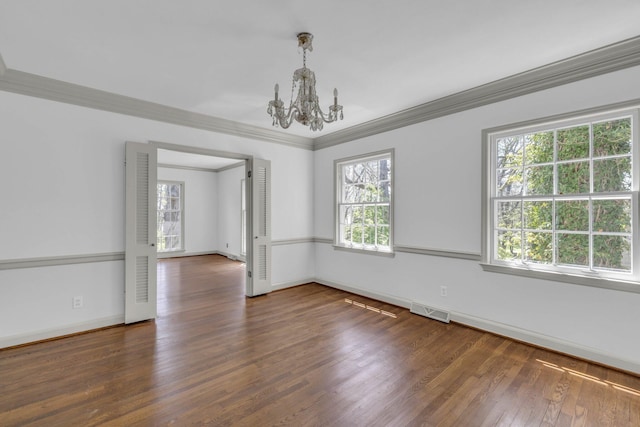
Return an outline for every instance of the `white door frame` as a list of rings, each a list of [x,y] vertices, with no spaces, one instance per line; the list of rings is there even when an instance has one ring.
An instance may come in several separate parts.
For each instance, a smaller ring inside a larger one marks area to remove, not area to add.
[[[252,198],[253,198],[252,184],[253,180],[251,176],[254,156],[238,153],[195,147],[156,141],[149,141],[149,144],[157,149],[168,150],[194,154],[243,160],[245,163],[245,177],[247,185],[245,195],[247,216],[246,249],[245,294],[250,297],[266,293],[265,286],[261,286],[254,291],[253,278],[254,262],[257,262],[253,252],[254,241],[252,227],[254,221],[255,209]],[[269,273],[269,291],[271,287],[270,281],[271,260],[269,256],[267,269]]]

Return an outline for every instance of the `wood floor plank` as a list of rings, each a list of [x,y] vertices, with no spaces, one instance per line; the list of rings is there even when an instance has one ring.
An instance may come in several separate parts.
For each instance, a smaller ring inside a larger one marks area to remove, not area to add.
[[[260,426],[264,425],[389,426],[635,426],[640,425],[640,378],[456,324],[445,324],[411,314],[405,309],[316,284],[303,285],[254,298],[244,297],[244,265],[218,255],[162,260],[158,264],[158,318],[154,321],[97,331],[17,348],[0,350],[0,426]]]

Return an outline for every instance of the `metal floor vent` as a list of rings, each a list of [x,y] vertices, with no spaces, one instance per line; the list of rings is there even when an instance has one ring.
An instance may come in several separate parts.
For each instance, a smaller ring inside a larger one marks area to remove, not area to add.
[[[435,308],[412,302],[410,308],[410,312],[416,314],[423,316],[446,323],[450,323],[450,313],[440,309]]]

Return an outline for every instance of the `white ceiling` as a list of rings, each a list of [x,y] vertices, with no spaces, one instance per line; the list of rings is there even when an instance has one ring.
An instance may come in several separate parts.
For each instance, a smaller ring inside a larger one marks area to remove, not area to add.
[[[266,109],[276,82],[280,82],[282,96],[288,103],[291,75],[302,63],[301,51],[297,48],[296,33],[303,31],[314,33],[314,50],[308,55],[307,64],[316,74],[321,105],[330,105],[333,87],[338,87],[345,116],[344,122],[327,125],[321,134],[326,134],[619,41],[640,35],[640,0],[455,0],[397,0],[390,2],[363,0],[232,0],[0,0],[0,53],[7,67],[13,69],[256,126],[272,128]],[[286,132],[309,137],[320,135],[294,124]]]

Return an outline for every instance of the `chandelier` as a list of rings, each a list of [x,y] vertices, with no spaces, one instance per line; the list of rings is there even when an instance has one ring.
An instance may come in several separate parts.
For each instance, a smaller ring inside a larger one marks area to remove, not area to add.
[[[312,131],[322,130],[324,123],[329,123],[343,119],[342,105],[338,105],[338,91],[334,88],[334,104],[329,106],[329,111],[326,115],[320,107],[315,85],[315,73],[306,67],[306,53],[313,50],[312,46],[313,34],[304,32],[297,34],[298,46],[303,48],[303,67],[294,71],[291,94],[291,101],[288,108],[284,108],[284,103],[279,97],[279,85],[275,84],[275,98],[269,102],[267,112],[273,119],[273,126],[288,129],[294,119],[305,126],[309,126]],[[294,100],[294,93],[297,86],[298,92]]]

